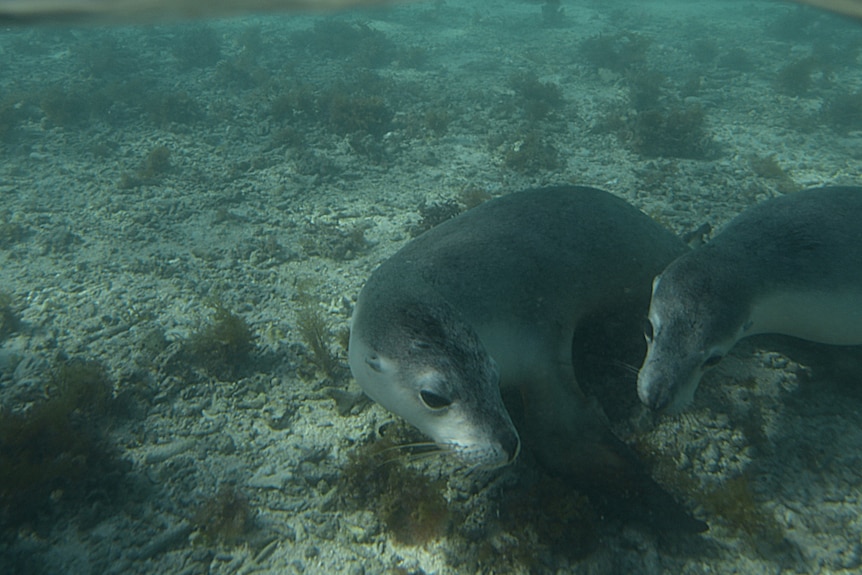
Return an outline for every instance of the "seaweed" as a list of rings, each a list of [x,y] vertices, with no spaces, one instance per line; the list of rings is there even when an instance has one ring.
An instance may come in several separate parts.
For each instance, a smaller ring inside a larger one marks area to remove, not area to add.
[[[114,495],[120,484],[119,480],[128,469],[127,463],[119,459],[118,451],[105,434],[105,423],[113,408],[113,386],[103,366],[95,361],[76,359],[62,361],[56,365],[46,387],[46,396],[22,411],[0,408],[0,527],[14,528],[25,523],[34,523],[44,515],[64,504],[78,504],[98,492],[101,497]]]
[[[458,200],[467,210],[471,209],[492,198],[491,193],[485,189],[474,185],[469,185],[458,192]]]
[[[648,49],[651,44],[651,38],[635,32],[624,32],[616,34],[601,34],[585,39],[581,44],[581,53],[585,60],[597,68],[604,68],[619,72],[623,72],[629,69],[645,64]]]
[[[712,140],[706,129],[705,122],[705,111],[698,105],[684,107],[672,107],[666,110],[654,109],[638,113],[635,119],[630,143],[634,151],[646,157],[670,157],[690,159],[706,159],[712,151]]]
[[[316,21],[312,29],[295,33],[293,37],[294,44],[318,55],[323,55],[336,59],[350,58],[356,65],[372,68],[388,65],[395,57],[397,53],[396,44],[387,38],[384,33],[374,29],[364,22],[356,22],[350,23],[332,19]]]
[[[446,484],[443,479],[433,480],[396,460],[382,465],[379,460],[379,455],[395,446],[391,440],[385,439],[368,445],[348,454],[348,462],[344,467],[337,486],[340,503],[347,510],[372,509],[394,540],[401,544],[413,546],[426,544],[445,535],[452,524],[453,514],[443,493]]]
[[[159,145],[150,150],[145,159],[137,174],[143,181],[155,181],[160,179],[172,169],[171,157],[171,153],[170,149],[163,145]]]
[[[632,106],[636,111],[643,111],[655,109],[658,107],[659,100],[663,93],[667,80],[665,75],[654,70],[642,69],[630,72],[626,77],[627,83],[629,90],[629,99]]]
[[[750,55],[745,49],[738,47],[734,47],[719,56],[718,61],[719,66],[740,72],[748,72],[754,69],[754,65]]]
[[[368,249],[369,243],[365,235],[366,230],[372,225],[368,222],[358,223],[351,226],[342,226],[335,222],[316,221],[308,226],[301,243],[307,255],[324,257],[338,261],[346,261],[354,258]]]
[[[789,63],[779,70],[775,82],[776,89],[783,94],[791,96],[803,96],[809,92],[813,84],[812,75],[820,66],[820,62],[818,58],[810,56]]]
[[[721,517],[733,528],[749,536],[753,542],[771,547],[777,547],[783,544],[785,540],[783,530],[774,517],[767,512],[754,493],[752,476],[747,472],[726,481],[716,489],[701,494],[699,498],[701,503],[707,511]]]
[[[448,199],[443,201],[427,203],[424,199],[418,209],[420,216],[420,221],[410,229],[410,236],[416,237],[445,221],[454,217],[461,213],[463,210],[459,203],[453,199]]]
[[[567,20],[565,17],[565,12],[561,4],[561,0],[545,0],[541,7],[542,23],[545,27],[554,28],[563,27],[567,25]]]
[[[238,545],[246,541],[254,529],[256,513],[246,495],[231,485],[222,485],[214,496],[201,504],[192,518],[192,524],[202,535],[204,543],[209,544],[219,543],[229,545]]]
[[[376,137],[381,137],[389,130],[394,113],[390,110],[383,98],[377,95],[363,96],[351,96],[345,90],[335,92],[328,104],[329,126],[337,135],[360,134],[369,134]]]
[[[78,86],[67,87],[61,86],[54,86],[46,89],[39,100],[39,106],[48,121],[56,126],[66,129],[81,126],[90,118],[93,110],[91,97],[92,93],[85,88]]]
[[[0,343],[12,333],[18,330],[20,325],[20,321],[17,315],[13,310],[11,306],[12,298],[7,293],[0,292]]]
[[[775,182],[777,190],[782,193],[789,193],[800,190],[802,186],[796,183],[780,165],[773,154],[768,156],[760,156],[754,155],[750,157],[749,164],[753,172],[757,175]]]
[[[575,490],[564,479],[543,475],[536,481],[520,487],[513,493],[508,494],[503,503],[500,514],[501,527],[506,531],[518,535],[519,542],[509,553],[513,562],[529,567],[536,563],[536,545],[546,547],[556,554],[561,554],[571,561],[581,560],[599,548],[600,539],[599,526],[601,520],[596,510],[587,497]]]
[[[311,360],[315,367],[328,378],[333,379],[341,367],[339,359],[332,351],[333,335],[323,314],[317,305],[313,304],[309,295],[301,295],[299,299],[303,302],[297,312],[297,328],[301,338],[311,352]]]
[[[452,119],[450,112],[446,107],[440,106],[436,106],[426,110],[424,117],[424,125],[427,130],[438,137],[444,135],[447,131]]]
[[[837,95],[824,105],[821,113],[824,119],[839,133],[845,134],[851,131],[862,130],[862,91],[852,93],[843,93]]]
[[[563,164],[558,151],[551,143],[545,142],[536,130],[531,130],[524,135],[522,139],[515,143],[505,154],[503,162],[507,168],[526,174],[535,174],[542,171],[558,170]]]
[[[162,94],[151,99],[146,105],[151,120],[158,126],[167,127],[174,123],[183,125],[195,123],[203,117],[202,106],[190,95],[186,92]]]
[[[690,52],[694,60],[701,64],[711,64],[718,56],[719,45],[711,38],[697,38],[691,45]]]
[[[171,49],[182,69],[204,68],[214,66],[221,58],[221,38],[211,27],[196,27],[178,35]]]
[[[26,115],[18,99],[7,95],[0,102],[0,141],[8,143],[12,143],[17,139],[20,134],[19,130],[21,122],[25,119]]]
[[[550,112],[561,107],[564,103],[562,91],[558,85],[552,82],[541,82],[533,71],[528,71],[512,75],[509,80],[509,84],[519,98],[520,105],[529,120],[540,120],[548,116]]]
[[[253,333],[245,319],[231,312],[220,302],[212,304],[213,310],[212,319],[191,335],[187,342],[187,349],[193,361],[215,375],[225,374],[229,377],[235,377],[247,368],[250,354],[254,348]]]
[[[0,249],[7,249],[27,238],[29,232],[28,228],[16,221],[12,221],[13,215],[9,212],[0,213]]]

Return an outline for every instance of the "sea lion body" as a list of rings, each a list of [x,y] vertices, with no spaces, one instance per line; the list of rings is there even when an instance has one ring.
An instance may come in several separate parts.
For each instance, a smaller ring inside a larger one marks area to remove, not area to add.
[[[654,280],[647,333],[647,353],[638,375],[638,394],[644,404],[655,409],[679,409],[691,400],[704,370],[718,362],[741,338],[764,333],[784,334],[822,343],[845,345],[862,345],[862,187],[826,187],[806,190],[764,201],[737,216],[707,244],[678,258]]]
[[[426,232],[402,248],[374,272],[360,293],[352,320],[349,361],[354,376],[370,397],[419,428],[442,446],[455,452],[468,465],[492,468],[511,462],[518,453],[519,437],[501,397],[501,389],[516,389],[526,414],[523,432],[531,449],[546,468],[570,476],[606,477],[611,483],[630,473],[631,455],[609,431],[603,413],[581,393],[575,381],[572,363],[572,335],[584,316],[636,301],[646,310],[650,278],[687,247],[681,241],[638,210],[610,193],[586,187],[562,186],[515,193],[489,201]]]

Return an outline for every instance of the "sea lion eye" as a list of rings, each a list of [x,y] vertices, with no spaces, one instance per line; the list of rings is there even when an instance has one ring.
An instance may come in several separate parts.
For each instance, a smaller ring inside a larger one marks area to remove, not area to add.
[[[704,368],[708,368],[712,367],[716,365],[723,359],[723,355],[713,355],[706,360],[703,365]]]
[[[424,404],[429,408],[433,410],[445,408],[451,405],[452,401],[445,397],[426,390],[420,391],[420,396]]]
[[[380,359],[377,355],[366,356],[365,360],[366,364],[374,371],[378,373],[382,373],[383,369]]]
[[[645,319],[643,327],[644,335],[647,341],[650,342],[653,340],[654,334],[654,330],[652,322],[648,319]]]

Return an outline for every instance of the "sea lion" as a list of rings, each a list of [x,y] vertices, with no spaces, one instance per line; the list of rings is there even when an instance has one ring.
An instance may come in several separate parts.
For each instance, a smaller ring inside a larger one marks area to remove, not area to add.
[[[517,389],[523,409],[523,434],[533,454],[550,472],[572,478],[579,487],[634,498],[644,496],[661,506],[662,521],[682,530],[701,531],[706,525],[690,518],[646,474],[627,447],[611,434],[602,411],[584,396],[575,382],[572,360],[572,337],[581,319],[635,302],[646,310],[651,277],[687,248],[681,241],[637,209],[609,193],[588,187],[560,186],[525,191],[490,200],[422,234],[380,265],[362,289],[353,312],[349,346],[349,364],[357,381],[372,399],[404,418],[470,466],[492,468],[512,462],[519,452],[519,436],[501,397],[501,389]]]
[[[650,408],[677,410],[689,403],[705,370],[718,363],[741,338],[764,333],[783,334],[817,342],[842,345],[862,345],[862,187],[823,187],[798,192],[764,201],[736,217],[708,243],[676,259],[654,280],[646,330],[647,352],[638,376],[637,387],[640,400]]]

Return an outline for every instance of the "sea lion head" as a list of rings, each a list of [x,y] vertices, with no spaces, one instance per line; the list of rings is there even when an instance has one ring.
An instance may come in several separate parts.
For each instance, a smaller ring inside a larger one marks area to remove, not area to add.
[[[719,363],[745,332],[746,315],[743,299],[732,295],[722,283],[714,281],[710,271],[689,264],[690,257],[684,256],[674,262],[654,280],[649,312],[644,331],[647,347],[647,353],[638,374],[637,387],[639,397],[644,404],[654,410],[679,411],[690,403],[704,373]]]
[[[499,386],[500,374],[496,363],[487,352],[473,329],[451,305],[427,296],[397,298],[382,305],[375,305],[373,318],[364,312],[361,300],[354,313],[349,348],[349,363],[356,380],[370,397],[387,409],[399,415],[429,436],[442,448],[453,452],[470,467],[495,468],[512,462],[519,452],[520,440],[502,400]]]

